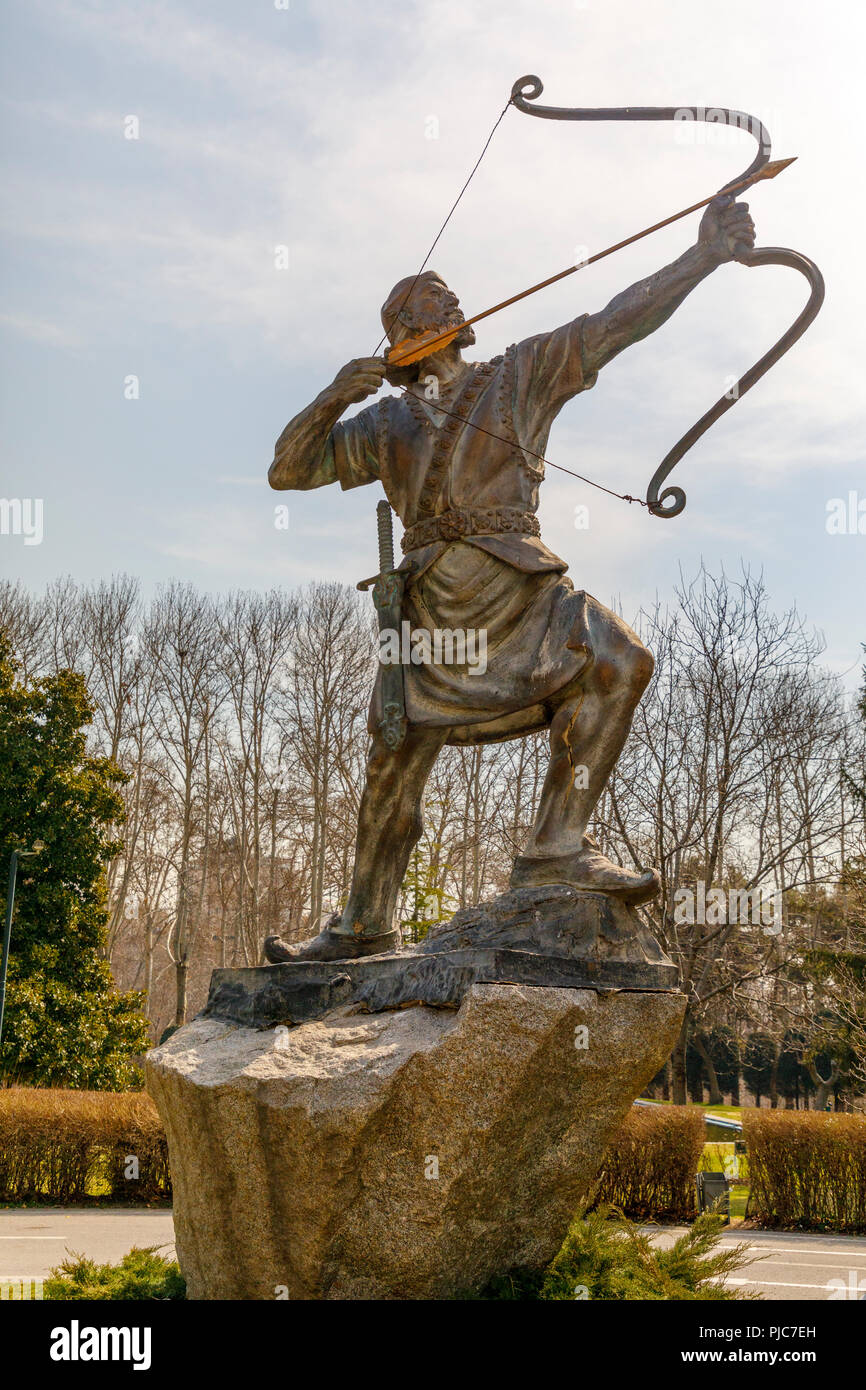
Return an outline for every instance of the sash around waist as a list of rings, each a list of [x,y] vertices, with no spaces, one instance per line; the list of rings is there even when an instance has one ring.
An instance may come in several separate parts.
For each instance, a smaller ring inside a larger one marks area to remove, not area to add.
[[[437,541],[454,541],[474,536],[508,534],[540,536],[540,527],[537,517],[530,511],[502,506],[496,507],[465,507],[455,508],[438,515],[426,518],[407,528],[401,543],[404,554]]]

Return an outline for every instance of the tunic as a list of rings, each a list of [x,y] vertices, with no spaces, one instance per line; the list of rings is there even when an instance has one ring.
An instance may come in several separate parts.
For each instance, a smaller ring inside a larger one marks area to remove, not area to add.
[[[476,743],[520,736],[549,724],[553,700],[578,678],[592,658],[585,593],[577,592],[565,576],[566,564],[533,534],[457,535],[420,545],[408,552],[399,569],[408,573],[402,615],[414,628],[486,630],[487,666],[434,664],[404,665],[406,716],[413,727],[449,727],[448,743]],[[488,363],[466,363],[462,374],[440,391],[439,402],[481,429],[453,420],[414,392],[384,399],[331,430],[314,487],[337,479],[345,490],[379,480],[406,529],[427,518],[469,507],[536,513],[544,467],[535,454],[544,454],[553,420],[567,401],[595,383],[596,376],[583,369],[583,316],[557,330],[525,339]],[[380,677],[371,701],[369,727],[374,732],[381,718]]]

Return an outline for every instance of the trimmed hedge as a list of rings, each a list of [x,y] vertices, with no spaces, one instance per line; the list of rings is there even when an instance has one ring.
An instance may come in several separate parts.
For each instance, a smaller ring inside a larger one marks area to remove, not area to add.
[[[10,1204],[40,1202],[58,1205],[93,1202],[150,1202],[171,1199],[167,1146],[157,1110],[147,1093],[0,1087],[0,1202]],[[866,1231],[866,1116],[808,1111],[752,1110],[743,1111],[750,1189],[748,1216],[769,1227],[835,1230],[854,1233]],[[617,1209],[634,1220],[692,1220],[696,1214],[695,1175],[704,1164],[705,1116],[699,1108],[661,1105],[631,1109],[611,1146],[600,1173],[595,1203]],[[127,1176],[132,1156],[138,1161],[138,1178]]]
[[[808,1111],[755,1110],[743,1111],[744,1136],[748,1149],[750,1189],[748,1215],[763,1224],[784,1228],[827,1229],[852,1233],[866,1231],[866,1116]]]
[[[705,1138],[704,1112],[693,1107],[661,1106],[632,1108],[609,1150],[601,1171],[595,1202],[613,1207],[634,1219],[692,1220],[697,1212],[695,1177],[700,1165]]]
[[[171,1189],[166,1142],[158,1114],[150,1097],[145,1092],[114,1092],[14,1087],[0,1089],[0,1202],[14,1204],[38,1202],[60,1205],[83,1203],[98,1198],[113,1202],[146,1202],[169,1198]],[[129,1159],[137,1159],[137,1177],[126,1174],[134,1169]]]

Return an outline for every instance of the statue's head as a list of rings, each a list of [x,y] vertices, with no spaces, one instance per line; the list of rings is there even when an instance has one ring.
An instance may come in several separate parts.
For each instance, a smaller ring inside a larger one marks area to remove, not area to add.
[[[394,286],[382,307],[381,314],[382,324],[392,345],[407,337],[414,337],[428,330],[447,328],[463,322],[464,317],[459,307],[459,299],[436,272],[426,271],[417,276],[406,277]],[[458,349],[475,343],[475,334],[471,325],[462,330],[453,341]]]

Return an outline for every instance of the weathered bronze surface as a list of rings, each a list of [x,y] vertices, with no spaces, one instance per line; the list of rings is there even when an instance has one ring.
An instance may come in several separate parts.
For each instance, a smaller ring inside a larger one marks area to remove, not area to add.
[[[415,633],[484,632],[486,667],[426,661],[402,664],[401,697],[395,697],[395,668],[380,667],[368,720],[372,743],[360,809],[353,880],[347,905],[320,936],[300,949],[271,938],[265,952],[270,960],[356,958],[388,938],[409,856],[421,833],[424,783],[442,746],[512,739],[545,727],[550,731],[550,761],[531,835],[514,871],[513,887],[527,890],[557,883],[634,904],[658,892],[658,874],[628,870],[608,861],[586,834],[588,822],[629,731],[632,716],[653,671],[652,655],[621,619],[565,577],[567,565],[541,541],[536,515],[548,432],[563,405],[594,385],[598,372],[626,348],[660,328],[696,285],[720,265],[735,259],[751,264],[785,263],[813,275],[813,300],[786,336],[739,384],[746,390],[803,330],[820,303],[820,276],[802,256],[773,248],[754,252],[755,232],[747,205],[734,202],[725,188],[703,214],[697,242],[677,260],[618,295],[599,313],[583,315],[513,345],[489,362],[467,362],[461,352],[476,340],[445,280],[431,270],[397,282],[381,311],[390,344],[448,331],[450,340],[417,362],[394,366],[379,357],[355,359],[282,431],[268,476],[274,489],[311,489],[337,482],[345,489],[379,481],[405,528],[403,562],[382,555],[375,594],[381,624],[396,621],[399,583],[399,617]],[[673,107],[588,111],[528,106],[542,90],[537,78],[517,82],[511,100],[520,110],[556,119],[674,119]],[[670,453],[651,483],[648,504],[659,515],[675,515],[686,501],[680,488],[657,490],[681,454],[721,412],[721,401]],[[378,391],[385,380],[404,389],[342,422],[347,407]],[[760,123],[760,150],[744,177],[756,175],[769,161],[769,138]]]

